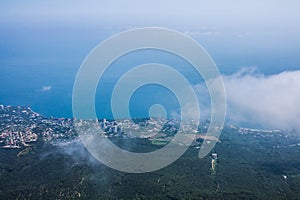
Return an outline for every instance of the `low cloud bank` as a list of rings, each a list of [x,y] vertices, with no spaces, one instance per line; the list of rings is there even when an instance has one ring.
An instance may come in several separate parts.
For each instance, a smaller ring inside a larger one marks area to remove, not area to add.
[[[226,91],[227,101],[227,108],[226,119],[232,123],[243,126],[269,128],[291,129],[293,128],[300,129],[300,70],[292,71],[287,71],[272,75],[267,76],[256,71],[255,68],[244,68],[236,73],[229,75],[223,75],[223,79]],[[205,90],[203,85],[197,85],[195,87],[200,95],[200,105],[204,108],[210,108],[209,104],[207,104],[209,97],[208,93]],[[203,106],[204,103],[207,106]]]
[[[223,77],[227,95],[227,118],[232,121],[238,123],[257,125],[264,127],[277,128],[300,128],[300,70],[296,71],[286,71],[278,74],[267,76],[255,72],[255,70],[246,68],[232,75]]]

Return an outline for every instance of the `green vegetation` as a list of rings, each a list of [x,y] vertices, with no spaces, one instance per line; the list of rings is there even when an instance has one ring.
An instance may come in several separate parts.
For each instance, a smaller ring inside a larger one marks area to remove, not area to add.
[[[165,145],[170,141],[166,139],[158,139],[160,138],[151,140],[151,143],[155,145]]]
[[[143,174],[127,174],[109,168],[94,160],[79,143],[73,143],[62,147],[38,142],[31,146],[30,152],[17,156],[23,149],[0,149],[0,199],[300,199],[300,145],[290,146],[290,144],[298,143],[300,139],[295,136],[281,136],[277,135],[256,137],[250,134],[241,134],[226,128],[221,137],[221,142],[217,144],[214,151],[218,153],[217,164],[217,173],[211,171],[212,157],[208,155],[202,159],[198,158],[198,148],[190,147],[182,157],[168,167],[154,172]],[[154,145],[148,140],[144,139],[116,138],[113,142],[126,149],[136,152],[146,152],[155,150],[158,145]]]

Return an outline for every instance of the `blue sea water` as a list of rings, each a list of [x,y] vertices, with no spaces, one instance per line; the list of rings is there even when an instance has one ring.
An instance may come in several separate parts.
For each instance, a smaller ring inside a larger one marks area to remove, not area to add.
[[[8,63],[1,68],[0,80],[3,85],[0,91],[1,103],[7,105],[23,105],[32,107],[32,109],[46,116],[63,117],[72,117],[72,94],[73,86],[76,76],[77,71],[80,66],[70,66],[57,64],[50,67],[45,66],[48,64],[39,63],[28,65],[24,65],[20,66],[15,63]],[[96,102],[96,110],[99,118],[112,118],[111,107],[111,95],[115,84],[122,75],[132,68],[139,65],[147,63],[161,63],[172,67],[177,70],[189,80],[192,86],[202,81],[201,76],[194,70],[190,64],[181,58],[170,53],[162,51],[149,49],[130,53],[121,57],[111,64],[102,77],[99,82],[95,98]],[[179,112],[179,104],[174,94],[166,88],[159,85],[151,84],[140,88],[132,95],[129,106],[132,117],[148,117],[149,108],[154,104],[162,104],[165,108],[169,116],[174,112]],[[43,90],[44,86],[52,88],[48,90]]]
[[[84,29],[84,27],[68,27],[56,25],[51,26],[38,24],[39,26],[19,24],[5,25],[5,29],[0,32],[0,104],[30,106],[34,110],[48,117],[72,117],[72,91],[77,72],[84,59],[92,49],[102,41],[120,30],[100,29]],[[225,37],[216,38],[203,37],[199,42],[207,50],[218,66],[222,74],[231,74],[246,66],[256,66],[263,74],[272,74],[287,70],[297,69],[300,62],[296,47],[284,48],[283,43],[280,50],[266,44],[256,44],[254,39],[246,41],[241,41],[235,38]],[[96,102],[95,106],[99,118],[111,118],[110,97],[114,84],[126,71],[135,66],[151,62],[165,64],[175,68],[187,78],[192,85],[199,83],[203,81],[187,62],[180,58],[161,51],[144,50],[140,52],[135,52],[120,58],[113,63],[100,80],[95,98]],[[148,115],[149,106],[155,103],[161,103],[169,112],[178,111],[178,103],[171,92],[162,87],[155,85],[149,85],[138,90],[132,97],[130,106],[132,117],[140,117]],[[44,86],[52,89],[43,91]]]

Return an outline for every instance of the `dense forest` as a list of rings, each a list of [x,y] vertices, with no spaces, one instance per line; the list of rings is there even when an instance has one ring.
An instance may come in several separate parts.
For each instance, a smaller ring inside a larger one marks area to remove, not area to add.
[[[300,141],[297,135],[289,133],[283,134],[242,134],[233,129],[225,128],[219,142],[213,151],[218,154],[217,165],[214,173],[212,173],[211,164],[212,157],[209,155],[202,159],[198,159],[198,148],[190,147],[182,157],[172,164],[165,168],[151,173],[137,174],[124,173],[108,168],[91,157],[79,141],[71,142],[61,145],[53,145],[38,141],[33,145],[24,149],[0,149],[0,199],[300,199]],[[112,138],[121,148],[126,142],[126,146],[131,145],[131,151],[153,151],[157,146],[145,139]]]

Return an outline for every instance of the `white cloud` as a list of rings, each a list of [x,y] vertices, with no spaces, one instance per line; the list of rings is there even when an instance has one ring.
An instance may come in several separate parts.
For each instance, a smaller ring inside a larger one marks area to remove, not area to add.
[[[227,109],[226,118],[232,123],[240,125],[247,125],[251,127],[257,126],[267,128],[277,128],[288,129],[293,128],[300,129],[300,70],[294,71],[287,71],[277,74],[267,76],[256,72],[254,68],[246,68],[234,74],[226,76],[224,74],[223,79],[226,91],[227,103]],[[207,92],[205,92],[203,85],[197,85],[195,87],[200,95],[200,104],[203,107],[211,107],[207,104],[209,96]],[[205,106],[202,105],[204,101]]]
[[[185,34],[192,36],[217,36],[221,35],[221,32],[215,31],[184,31]]]
[[[227,117],[231,120],[238,123],[245,123],[254,124],[266,127],[281,128],[300,128],[300,70],[296,71],[287,71],[274,75],[266,76],[262,74],[258,74],[252,69],[244,69],[232,75],[223,77],[226,89],[228,106],[227,112]]]
[[[41,90],[45,92],[46,91],[50,91],[52,87],[50,85],[48,86],[42,86],[42,89]]]

